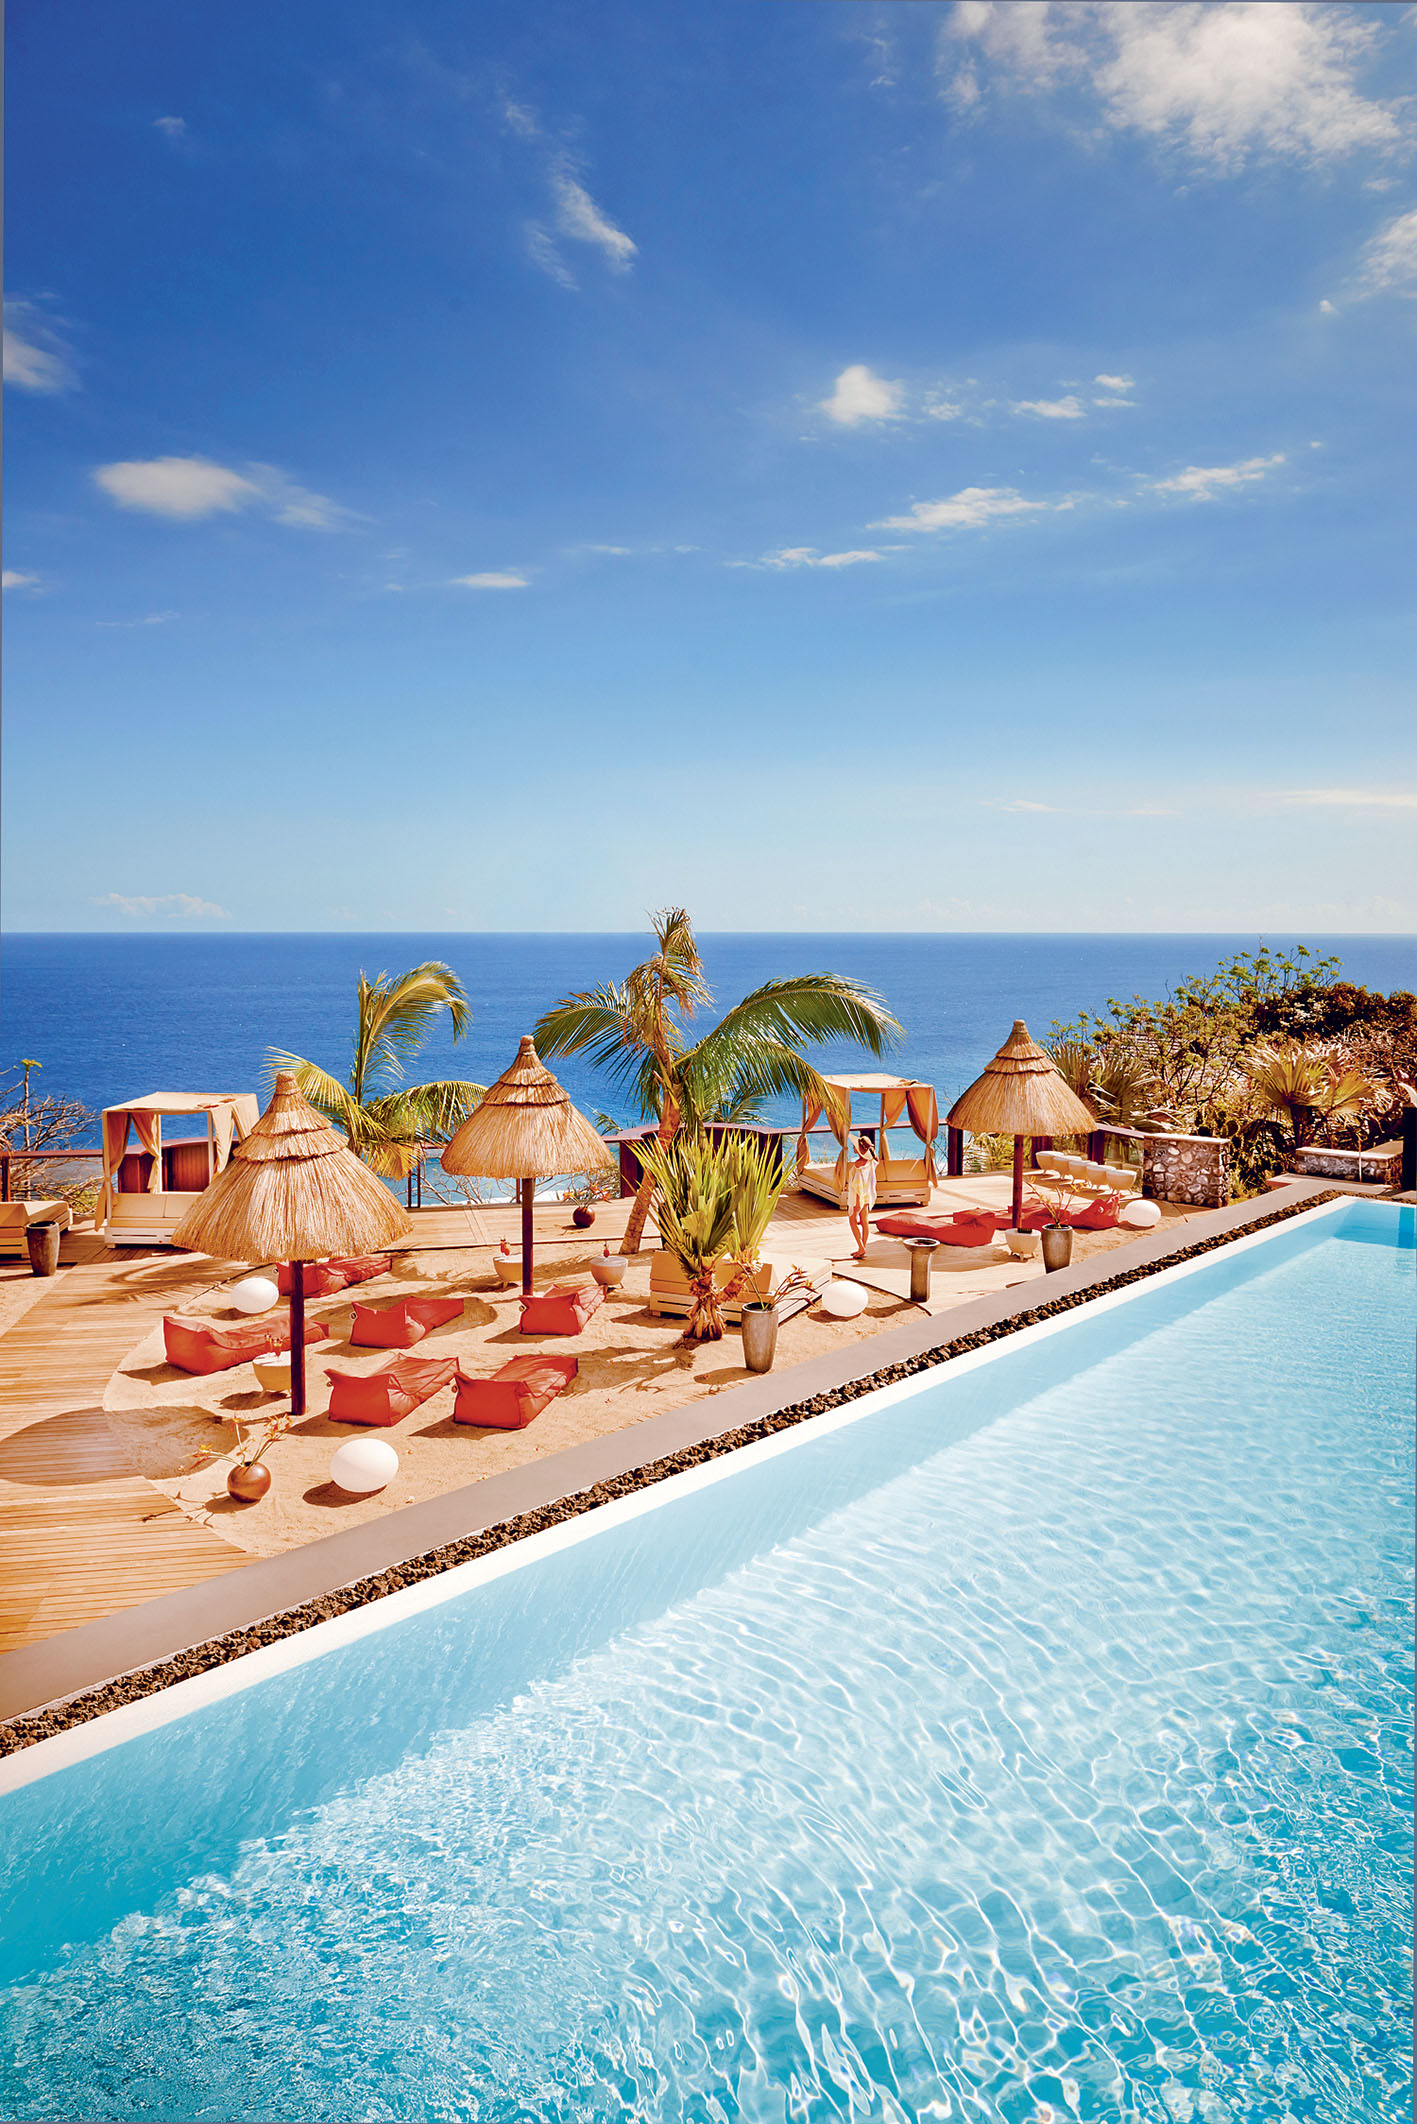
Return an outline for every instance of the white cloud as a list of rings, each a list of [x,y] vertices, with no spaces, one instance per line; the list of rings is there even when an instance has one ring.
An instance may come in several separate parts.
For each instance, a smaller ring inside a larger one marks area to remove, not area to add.
[[[1181,149],[1214,170],[1235,169],[1253,154],[1318,165],[1361,149],[1386,151],[1401,144],[1400,104],[1365,97],[1355,83],[1360,66],[1377,51],[1385,31],[1356,10],[1319,4],[1319,0],[1206,0],[1153,0],[1141,7],[1132,0],[1033,0],[1027,5],[970,0],[956,7],[948,27],[952,41],[975,44],[1001,77],[1036,91],[1074,83],[1097,98],[1104,123]]]
[[[1321,807],[1417,811],[1417,791],[1383,790],[1343,788],[1277,791],[1277,800],[1287,804]]]
[[[1015,414],[1027,414],[1050,419],[1074,419],[1083,417],[1084,410],[1080,401],[1075,395],[1070,394],[1056,400],[1045,400],[1014,402],[1012,408]]]
[[[1392,220],[1370,240],[1363,253],[1361,291],[1365,294],[1396,293],[1417,296],[1417,208]]]
[[[1015,489],[969,487],[944,500],[915,503],[908,514],[882,519],[871,527],[915,531],[978,527],[995,518],[1045,510],[1053,505],[1024,498]]]
[[[638,248],[632,239],[610,221],[566,165],[562,164],[552,172],[551,183],[557,209],[557,226],[564,237],[599,248],[613,268],[620,271],[628,270]]]
[[[1131,393],[1136,386],[1131,376],[1100,373],[1093,378],[1094,383],[1111,393],[1119,395]]]
[[[1268,457],[1256,457],[1226,466],[1204,468],[1192,466],[1172,478],[1150,482],[1151,492],[1174,493],[1198,500],[1211,499],[1216,494],[1261,480],[1272,468],[1285,462],[1285,454],[1281,452]]]
[[[147,511],[182,521],[245,508],[259,498],[259,487],[243,475],[204,458],[171,456],[148,461],[121,461],[95,468],[94,481],[122,507]]]
[[[764,555],[758,565],[776,569],[803,567],[813,567],[833,569],[881,560],[882,554],[873,549],[855,549],[823,554],[811,546],[781,549],[774,553]]]
[[[156,118],[153,122],[154,128],[158,130],[167,138],[173,141],[179,141],[185,138],[187,131],[186,121],[179,116],[168,115]]]
[[[31,589],[38,587],[40,578],[34,574],[6,569],[0,579],[0,589],[7,591]]]
[[[927,399],[924,410],[927,417],[939,420],[952,420],[960,417],[963,409],[959,403],[943,399]]]
[[[508,571],[486,571],[452,579],[454,586],[467,587],[478,589],[516,589],[529,587],[529,579],[524,574]]]
[[[215,903],[181,892],[162,895],[130,895],[110,892],[93,900],[95,906],[112,908],[129,917],[161,915],[171,918],[192,919],[202,918],[231,919],[229,912]]]
[[[822,408],[835,422],[853,427],[865,421],[889,420],[898,416],[903,396],[903,385],[876,376],[865,364],[853,364],[843,370],[837,378],[832,396],[822,403]]]
[[[95,468],[94,480],[120,506],[185,522],[260,505],[280,523],[300,528],[333,530],[357,520],[353,513],[328,498],[297,485],[277,467],[256,463],[241,472],[205,458],[170,456],[147,461],[121,461]]]
[[[12,297],[4,305],[3,348],[4,383],[36,393],[50,395],[75,387],[77,379],[69,352],[57,325],[34,303]]]

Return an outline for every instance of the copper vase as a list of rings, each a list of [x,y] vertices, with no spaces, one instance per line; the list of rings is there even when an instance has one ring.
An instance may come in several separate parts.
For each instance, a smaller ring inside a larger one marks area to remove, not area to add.
[[[242,1502],[258,1502],[269,1490],[272,1478],[269,1467],[259,1460],[248,1464],[237,1464],[230,1470],[227,1479],[227,1489],[230,1496]]]

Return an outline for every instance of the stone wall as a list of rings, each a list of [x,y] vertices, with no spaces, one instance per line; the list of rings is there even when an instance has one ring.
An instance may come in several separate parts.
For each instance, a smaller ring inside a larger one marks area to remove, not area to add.
[[[1164,1135],[1146,1135],[1143,1144],[1143,1194],[1152,1199],[1193,1206],[1222,1207],[1230,1202],[1230,1143],[1225,1139]]]
[[[1307,1175],[1397,1187],[1400,1183],[1402,1146],[1398,1142],[1387,1142],[1364,1151],[1306,1146],[1297,1153],[1294,1168]]]

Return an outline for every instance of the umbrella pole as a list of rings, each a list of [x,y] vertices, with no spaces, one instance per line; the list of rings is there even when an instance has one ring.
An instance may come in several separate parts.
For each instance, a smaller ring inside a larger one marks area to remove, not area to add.
[[[1024,1157],[1025,1138],[1015,1135],[1012,1176],[1012,1225],[1015,1230],[1020,1229],[1022,1214]]]
[[[522,1290],[524,1296],[530,1296],[532,1292],[533,1248],[533,1203],[535,1182],[534,1178],[526,1178],[520,1182],[522,1217]]]
[[[291,1262],[291,1293],[289,1305],[291,1370],[291,1412],[293,1417],[304,1415],[306,1408],[305,1350],[305,1297],[303,1279],[303,1263]]]

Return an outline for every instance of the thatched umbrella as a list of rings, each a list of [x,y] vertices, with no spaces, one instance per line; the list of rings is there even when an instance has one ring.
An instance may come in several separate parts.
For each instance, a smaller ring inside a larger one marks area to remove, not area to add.
[[[176,1229],[173,1243],[228,1260],[288,1262],[291,1274],[290,1302],[292,1413],[300,1416],[305,1410],[304,1263],[332,1255],[373,1253],[411,1234],[411,1221],[390,1192],[298,1092],[292,1072],[280,1071],[267,1109]]]
[[[1011,1035],[978,1079],[956,1100],[947,1117],[947,1125],[974,1133],[1002,1133],[1014,1136],[1012,1219],[1016,1229],[1022,1216],[1024,1142],[1028,1137],[1085,1134],[1096,1128],[1096,1117],[1068,1085],[1050,1056],[1033,1041],[1023,1020],[1015,1020]]]
[[[473,1113],[462,1123],[441,1154],[441,1164],[447,1173],[515,1180],[522,1211],[522,1291],[529,1295],[532,1289],[534,1188],[537,1178],[586,1171],[609,1161],[610,1151],[539,1059],[531,1036],[523,1036],[515,1062],[485,1093]]]

